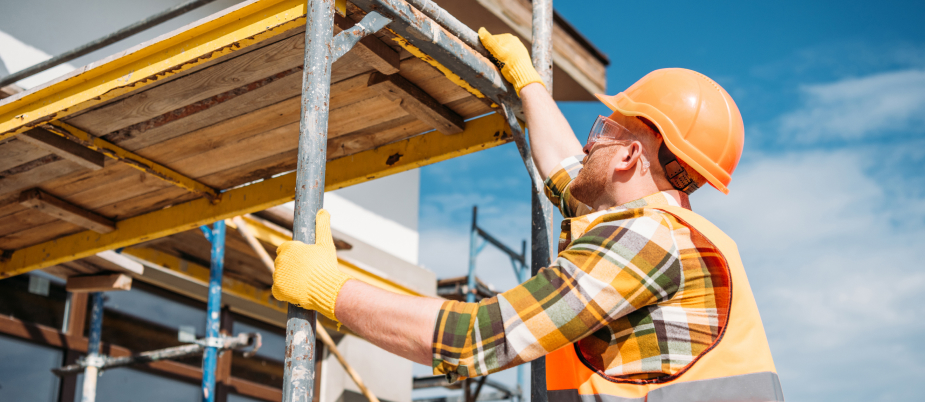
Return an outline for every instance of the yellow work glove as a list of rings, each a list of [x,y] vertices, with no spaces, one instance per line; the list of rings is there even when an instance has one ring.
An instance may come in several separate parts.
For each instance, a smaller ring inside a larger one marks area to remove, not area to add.
[[[537,82],[545,86],[533,64],[529,53],[519,38],[511,34],[492,35],[483,27],[477,31],[481,42],[494,58],[492,61],[499,67],[506,80],[513,84],[518,95],[523,87],[529,84]]]
[[[272,293],[276,299],[297,305],[308,310],[314,310],[339,323],[335,315],[335,304],[339,291],[347,280],[352,278],[338,270],[336,252],[330,227],[330,214],[322,208],[316,215],[316,244],[310,245],[297,241],[287,241],[278,246],[273,279]]]

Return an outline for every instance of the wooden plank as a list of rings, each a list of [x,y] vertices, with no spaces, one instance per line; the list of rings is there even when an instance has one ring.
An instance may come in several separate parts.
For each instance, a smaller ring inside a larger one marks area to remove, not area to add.
[[[138,151],[138,153],[168,165],[177,170],[198,179],[264,158],[296,149],[297,144],[300,109],[298,98],[292,98],[259,110]],[[371,125],[405,116],[407,112],[394,102],[379,96],[374,96],[351,104],[339,105],[331,111],[329,136],[335,138],[346,133],[367,129]],[[339,102],[349,102],[361,96],[346,96],[335,100]],[[205,180],[206,185],[226,188],[226,184]],[[426,126],[421,130],[407,134],[411,135],[427,130]],[[251,165],[251,169],[260,169]]]
[[[108,291],[131,290],[132,278],[124,274],[117,273],[115,274],[110,274],[86,276],[72,276],[67,279],[66,290],[73,293],[83,293]]]
[[[100,270],[95,266],[86,263],[82,260],[77,260],[75,261],[70,261],[65,263],[42,269],[42,271],[63,279],[73,276],[86,275],[99,273]]]
[[[59,156],[85,168],[93,170],[98,170],[104,167],[105,156],[82,145],[68,140],[57,135],[44,130],[40,128],[36,128],[19,135],[17,139],[41,149]]]
[[[203,182],[221,188],[230,188],[263,179],[270,179],[275,176],[282,173],[294,171],[297,166],[297,150],[292,150],[270,156],[228,169],[198,178]]]
[[[347,123],[343,126],[348,133],[354,131],[360,125],[368,123],[376,123],[382,119],[370,118],[358,112],[365,106],[371,109],[381,111],[377,115],[383,118],[394,117],[394,108],[390,109],[386,109],[378,108],[375,104],[383,102],[366,99],[368,103],[354,108],[339,110],[331,115],[336,119],[340,117]],[[362,81],[362,77],[358,76],[353,79],[344,81],[345,96],[337,97],[337,91],[339,84],[334,85],[335,94],[332,100],[332,105],[337,107],[339,102],[350,103],[370,94],[358,89],[358,83]],[[230,127],[239,126],[238,121],[226,121],[227,124],[220,124],[225,127],[214,126],[209,129],[216,138],[227,141],[233,141],[227,134]],[[265,127],[266,121],[277,122],[286,121],[286,119],[281,119],[282,115],[271,116],[260,119],[258,114],[245,118],[252,122],[255,127]],[[294,97],[285,105],[288,110],[282,111],[283,115],[288,117],[294,125],[297,120],[298,112],[298,107]],[[165,144],[165,149],[174,152],[180,152],[191,154],[197,149],[184,146],[189,144],[178,144],[170,143],[169,145]],[[191,138],[196,144],[210,146],[217,145],[216,141],[204,138],[199,138],[195,139]],[[155,154],[148,150],[138,153],[154,160],[163,161],[158,154],[156,160]],[[69,178],[68,180],[57,180],[58,184],[69,185],[72,183],[85,184],[78,180],[73,180]],[[293,82],[291,86],[294,95],[296,93],[297,85]],[[441,76],[437,76],[453,87],[455,87]],[[193,121],[196,119],[182,119],[178,121]],[[431,67],[427,66],[432,75],[434,70]],[[332,137],[342,134],[335,131]],[[371,127],[378,129],[381,127],[375,125]],[[395,140],[400,138],[393,137],[389,140]],[[341,156],[347,154],[346,152],[341,152]],[[409,131],[408,135],[415,134],[415,133]],[[357,151],[360,149],[355,148],[351,151]],[[54,187],[49,184],[48,188]],[[337,149],[337,147],[332,147],[332,149]],[[359,142],[353,141],[355,144]],[[124,191],[120,188],[120,192]],[[173,158],[166,158],[169,160]]]
[[[55,239],[64,236],[85,231],[86,229],[80,226],[64,221],[53,221],[48,223],[36,226],[7,235],[0,237],[0,249],[7,250],[14,250],[29,246],[44,241]]]
[[[95,135],[108,135],[122,129],[160,117],[166,114],[184,116],[194,114],[232,98],[227,92],[249,86],[254,87],[271,76],[300,68],[303,61],[304,37],[297,35],[216,65],[176,79],[170,82],[133,95],[122,100],[72,118],[68,122]],[[372,70],[354,51],[346,55],[332,65],[332,83]],[[191,108],[184,107],[206,100],[203,104],[195,105]],[[300,88],[291,95],[298,97]],[[119,137],[125,134],[117,133],[113,137]]]
[[[165,184],[160,181],[152,179],[145,180],[146,175],[128,168],[128,175],[110,176],[111,182],[102,181],[106,186],[102,188],[91,186],[87,186],[69,195],[69,200],[88,209],[117,220],[132,216],[198,197],[182,189]],[[81,230],[78,226],[54,218],[18,204],[18,193],[17,204],[21,208],[18,212],[2,219],[10,224],[0,226],[0,248],[15,249]],[[59,187],[65,190],[73,190],[68,182]],[[46,188],[55,188],[53,185]]]
[[[43,213],[32,208],[18,203],[18,194],[17,197],[17,204],[21,207],[17,213],[11,214],[2,218],[3,223],[0,227],[0,237],[15,233],[33,227],[49,223],[59,221],[56,217]]]
[[[304,38],[297,35],[203,70],[178,78],[170,82],[136,94],[120,101],[77,116],[69,121],[72,125],[80,127],[95,135],[104,135],[134,124],[139,123],[175,109],[180,105],[187,105],[213,96],[290,69],[301,64],[303,60]]]
[[[42,158],[0,173],[0,196],[19,191],[28,188],[37,186],[42,183],[67,174],[86,169],[69,161],[52,154]]]
[[[401,75],[409,81],[423,90],[442,104],[446,104],[466,98],[474,98],[468,91],[452,82],[441,72],[426,62],[416,57],[412,57],[401,61]],[[484,105],[488,108],[489,103]]]
[[[13,251],[6,260],[0,261],[0,277],[11,276],[81,258],[100,252],[170,235],[223,219],[268,208],[292,200],[294,196],[295,174],[287,174],[224,192],[220,203],[214,204],[205,199],[198,199],[119,221],[119,229],[108,234],[78,233]],[[467,132],[461,135],[447,136],[437,132],[416,136],[355,155],[328,162],[325,189],[329,191],[405,171],[510,142],[512,138],[502,116],[494,114],[467,122]]]
[[[94,209],[99,213],[119,220],[157,210],[178,203],[182,203],[196,198],[196,196],[176,187],[169,186],[152,190],[151,188],[142,188],[142,192],[132,197]],[[28,225],[19,228],[13,233],[0,236],[0,249],[13,250],[82,231],[82,227],[48,217],[48,221],[43,224]],[[94,194],[91,189],[87,194]],[[42,213],[37,216],[47,216]]]
[[[0,218],[1,218],[26,210],[26,208],[21,206],[18,202],[19,194],[9,194],[4,196],[0,196]]]
[[[298,123],[292,123],[285,126],[262,132],[257,135],[244,138],[239,141],[231,143],[226,146],[210,149],[183,159],[172,161],[171,165],[188,173],[197,178],[235,167],[242,164],[297,148],[298,144]]]
[[[374,89],[387,98],[394,101],[399,101],[402,108],[410,114],[429,125],[434,129],[447,134],[456,134],[464,131],[465,125],[463,118],[443,105],[431,96],[398,74],[388,76],[381,73],[373,73],[369,79],[368,86]]]
[[[232,377],[230,381],[230,387],[235,393],[254,398],[271,401],[275,401],[282,400],[282,393],[281,389],[253,382],[236,377]]]
[[[128,126],[108,134],[104,138],[130,150],[138,150],[239,116],[299,95],[301,88],[301,68],[292,68],[257,81],[171,111],[142,122]]]
[[[72,336],[83,336],[86,322],[88,302],[89,296],[85,293],[76,293],[69,296],[67,312],[67,317],[66,334]]]
[[[214,201],[218,198],[217,191],[194,180],[168,167],[104,140],[75,127],[60,121],[55,121],[42,127],[47,130],[100,152],[108,157],[142,172],[149,174],[159,179],[192,192],[200,194]]]
[[[429,125],[409,115],[405,115],[398,118],[381,124],[368,127],[350,134],[337,137],[328,141],[328,158],[331,160],[348,156],[373,148],[377,145],[381,145],[407,138],[416,134],[432,130]]]
[[[276,1],[248,1],[234,6],[185,27],[86,67],[25,93],[14,96],[0,103],[0,140],[52,118],[62,118],[166,78],[183,72],[232,52],[251,46],[305,24],[306,3],[294,0]]]
[[[171,186],[145,174],[124,164],[115,163],[103,169],[93,172],[85,170],[57,178],[43,183],[41,187],[58,194],[67,195],[68,199],[89,209],[95,209],[102,205],[122,199],[121,193],[129,190],[133,182],[150,184],[152,187]],[[106,189],[107,186],[119,190],[115,191],[108,191],[106,202],[99,204],[93,201],[100,196],[86,197],[89,192]]]
[[[0,144],[0,172],[4,171],[23,164],[43,157],[49,155],[49,152],[31,145],[24,141],[21,141],[17,138],[13,138]]]
[[[372,34],[361,39],[349,52],[353,52],[368,65],[383,74],[389,75],[398,73],[400,70],[400,56],[398,52],[386,44],[380,39]],[[335,20],[334,31],[335,35],[354,26],[355,22],[338,14],[335,14]]]
[[[107,218],[55,197],[39,189],[31,189],[20,194],[20,203],[57,218],[94,231],[98,233],[108,233],[114,231],[116,227],[115,222]]]
[[[113,217],[119,221],[177,204],[183,203],[198,198],[197,196],[174,187],[168,187],[142,193],[122,201],[101,207],[96,210],[102,214]]]
[[[230,391],[230,387],[233,353],[227,352],[218,353],[215,369],[215,378],[216,384],[214,401],[219,402],[227,402],[228,395]],[[229,307],[226,306],[221,309],[221,315],[219,320],[220,330],[220,335],[225,336],[232,336],[233,332],[234,318]]]

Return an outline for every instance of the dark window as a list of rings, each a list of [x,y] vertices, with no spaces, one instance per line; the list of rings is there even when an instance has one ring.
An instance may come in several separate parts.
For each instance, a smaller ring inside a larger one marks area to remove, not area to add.
[[[0,314],[7,315],[12,317],[58,329],[62,326],[67,295],[62,282],[46,274],[32,273],[27,275],[20,275],[0,280]],[[30,281],[32,286],[30,292]]]
[[[151,351],[185,344],[178,340],[178,331],[181,326],[194,327],[198,338],[204,337],[204,332],[206,316],[204,303],[183,297],[136,281],[130,291],[115,291],[106,293],[102,337],[103,341],[125,347],[135,352]],[[172,360],[195,366],[201,366],[201,355]]]
[[[60,350],[38,345],[22,340],[4,336],[0,336],[0,401],[47,401],[52,402],[57,400],[57,395],[59,379],[49,371],[61,365],[63,354]]]

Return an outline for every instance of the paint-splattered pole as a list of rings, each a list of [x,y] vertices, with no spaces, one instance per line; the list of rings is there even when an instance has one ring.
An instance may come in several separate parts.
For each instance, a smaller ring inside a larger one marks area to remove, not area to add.
[[[551,96],[553,89],[552,52],[553,9],[552,0],[532,0],[533,11],[532,20],[532,61]],[[550,264],[552,251],[556,250],[552,242],[552,206],[549,200],[534,185],[531,198],[532,204],[531,268],[533,276],[542,268]],[[531,402],[544,402],[548,400],[546,390],[546,375],[545,358],[535,359],[531,364]]]
[[[332,55],[331,48],[335,0],[307,0],[307,9],[300,128],[293,238],[308,244],[315,244],[315,215],[322,206],[324,189]],[[283,402],[311,402],[314,391],[315,327],[317,312],[305,310],[290,304],[288,312],[283,387]]]

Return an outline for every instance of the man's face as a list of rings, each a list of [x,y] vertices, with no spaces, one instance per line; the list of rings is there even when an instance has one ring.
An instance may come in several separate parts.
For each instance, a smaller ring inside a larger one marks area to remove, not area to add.
[[[593,146],[585,157],[583,162],[583,166],[576,178],[569,185],[571,195],[585,204],[592,205],[604,195],[608,190],[613,170],[611,167],[612,161],[621,145],[617,143],[607,142],[599,142]]]
[[[583,168],[569,186],[572,196],[585,204],[593,205],[606,193],[610,191],[612,177],[615,172],[614,160],[622,148],[633,140],[627,136],[619,138],[602,139],[589,149],[585,148],[586,155],[583,162]],[[647,132],[649,128],[637,118],[625,116],[615,112],[608,118],[631,130],[638,132]]]

